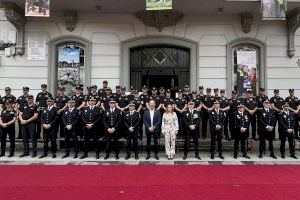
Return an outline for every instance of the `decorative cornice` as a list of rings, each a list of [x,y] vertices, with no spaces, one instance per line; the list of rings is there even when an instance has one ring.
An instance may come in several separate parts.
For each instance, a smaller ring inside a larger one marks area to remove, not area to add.
[[[244,12],[246,13],[241,13],[241,23],[243,32],[247,34],[248,33],[251,31],[251,26],[253,19],[253,14],[249,12]]]
[[[172,26],[176,25],[178,22],[183,16],[184,15],[180,12],[175,10],[157,10],[153,11],[141,10],[136,13],[137,18],[141,20],[145,25],[158,28],[159,31],[161,31],[163,27]]]
[[[24,38],[25,26],[26,20],[24,16],[24,12],[14,3],[10,2],[3,2],[0,4],[2,4],[5,10],[5,14],[7,19],[10,23],[14,25],[17,30],[16,47],[16,54],[21,55],[22,55],[25,53],[24,42]]]
[[[64,10],[64,14],[66,29],[69,30],[70,32],[74,31],[75,28],[77,24],[77,11],[75,10],[66,10],[65,12]]]
[[[287,17],[288,35],[288,47],[287,54],[289,58],[290,58],[294,57],[295,53],[295,34],[296,30],[300,27],[300,7],[293,9],[290,14],[289,13]]]

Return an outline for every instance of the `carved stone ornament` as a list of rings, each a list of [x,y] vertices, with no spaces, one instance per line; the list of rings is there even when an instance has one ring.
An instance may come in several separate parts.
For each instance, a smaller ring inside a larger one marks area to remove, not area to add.
[[[75,10],[67,10],[63,12],[65,13],[64,14],[66,29],[71,32],[74,31],[75,28],[77,23],[77,11]]]
[[[174,10],[157,10],[153,11],[141,10],[136,13],[137,18],[141,20],[145,25],[158,28],[159,31],[161,31],[163,27],[172,26],[177,24],[179,20],[183,17],[183,14],[181,12]]]
[[[287,16],[288,34],[288,47],[287,54],[289,58],[290,58],[294,57],[295,53],[295,34],[296,30],[300,27],[300,8],[298,7],[291,11],[291,13]]]
[[[248,12],[244,13],[241,13],[241,23],[243,32],[247,34],[248,33],[251,31],[251,26],[253,19],[253,14]]]
[[[14,3],[10,2],[2,2],[2,4],[5,10],[5,15],[7,19],[10,23],[14,25],[17,30],[16,41],[16,54],[19,55],[24,55],[25,51],[24,42],[24,38],[25,26],[26,20],[24,16],[24,12]]]

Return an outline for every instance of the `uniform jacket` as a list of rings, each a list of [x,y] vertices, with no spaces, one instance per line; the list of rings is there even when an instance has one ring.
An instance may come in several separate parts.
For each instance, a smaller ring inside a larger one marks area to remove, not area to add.
[[[41,124],[50,124],[52,126],[56,124],[58,118],[57,113],[58,108],[57,110],[57,108],[53,106],[49,111],[48,108],[49,107],[45,107],[42,112],[41,117]]]
[[[128,130],[131,126],[132,127],[134,128],[134,132],[138,132],[139,131],[138,127],[139,129],[140,120],[140,116],[138,112],[136,111],[135,110],[131,116],[129,111],[125,114],[124,119],[125,126],[127,127]]]
[[[68,107],[67,109],[64,110],[63,115],[62,121],[63,121],[64,126],[71,125],[73,126],[71,127],[75,127],[78,121],[79,117],[79,110],[75,108],[74,107],[71,113]]]
[[[196,127],[196,131],[199,126],[201,121],[201,116],[199,111],[193,110],[193,114],[191,114],[189,110],[188,110],[183,113],[183,119],[185,126],[189,129],[188,127],[191,125],[195,125]]]
[[[224,110],[223,112],[220,108],[219,110],[219,114],[218,115],[216,109],[214,109],[210,111],[209,120],[210,127],[214,130],[215,130],[216,125],[218,125],[222,126],[224,123],[225,119],[225,115]],[[221,128],[220,132],[222,130]]]
[[[99,107],[94,106],[94,107],[92,110],[89,105],[88,107],[83,108],[82,116],[82,120],[85,125],[88,124],[94,124],[96,125],[101,119],[101,111]]]
[[[110,109],[108,109],[104,112],[103,119],[103,123],[106,129],[111,128],[115,128],[117,130],[119,127],[121,123],[122,119],[122,113],[120,109],[114,108],[114,110],[112,113]]]

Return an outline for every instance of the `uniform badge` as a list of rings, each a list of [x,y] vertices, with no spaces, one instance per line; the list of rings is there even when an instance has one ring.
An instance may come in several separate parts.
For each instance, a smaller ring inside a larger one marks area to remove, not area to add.
[[[67,113],[69,112],[65,112],[65,115],[69,114]]]
[[[194,114],[194,116],[193,114],[194,118],[198,118],[198,114]]]
[[[44,110],[44,113],[46,113],[46,110]]]
[[[189,115],[189,113],[186,113],[187,118]]]
[[[211,113],[214,115],[214,112]]]

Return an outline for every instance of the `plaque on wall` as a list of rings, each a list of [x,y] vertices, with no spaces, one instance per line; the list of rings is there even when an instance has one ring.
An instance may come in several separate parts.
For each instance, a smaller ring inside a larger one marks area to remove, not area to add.
[[[35,61],[41,61],[46,60],[46,35],[44,34],[33,34],[28,36],[28,50],[27,52],[28,60]]]

